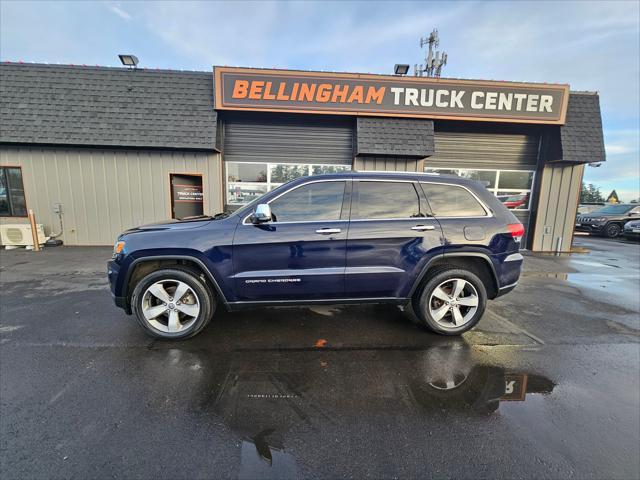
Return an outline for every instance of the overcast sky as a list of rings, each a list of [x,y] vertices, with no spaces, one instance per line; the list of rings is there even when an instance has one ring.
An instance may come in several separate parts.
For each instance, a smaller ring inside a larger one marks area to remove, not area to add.
[[[391,73],[394,63],[419,63],[423,57],[417,41],[437,26],[443,47],[450,56],[443,77],[569,83],[572,89],[600,92],[608,162],[599,168],[587,167],[584,180],[599,185],[606,195],[614,187],[625,201],[640,197],[640,30],[640,1],[569,2],[397,2],[191,2],[33,2],[0,0],[0,56],[1,60],[118,66],[117,53],[136,53],[142,67],[209,71],[213,65],[226,65],[383,73]]]

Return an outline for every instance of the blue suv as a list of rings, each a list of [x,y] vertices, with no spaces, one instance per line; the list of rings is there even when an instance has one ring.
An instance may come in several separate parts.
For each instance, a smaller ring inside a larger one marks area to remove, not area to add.
[[[412,318],[437,333],[455,336],[472,328],[482,316],[487,301],[511,291],[517,284],[523,261],[519,248],[525,228],[482,184],[470,180],[419,173],[348,173],[306,177],[284,184],[235,212],[171,221],[129,229],[118,237],[112,260],[108,264],[108,275],[115,304],[136,317],[141,326],[153,336],[169,339],[183,339],[197,334],[207,325],[219,304],[231,311],[245,307],[357,303],[395,303],[410,311]]]

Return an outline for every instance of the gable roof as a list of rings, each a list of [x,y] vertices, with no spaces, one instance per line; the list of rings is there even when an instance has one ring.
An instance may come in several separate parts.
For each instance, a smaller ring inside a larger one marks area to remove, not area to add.
[[[213,74],[208,72],[191,72],[59,65],[5,63],[0,64],[0,143],[60,144],[82,146],[104,146],[200,149],[215,150],[217,116],[213,106]]]
[[[561,161],[584,163],[602,162],[606,160],[599,97],[597,93],[587,92],[571,92],[569,99],[566,121],[565,125],[560,127],[560,139],[562,150]]]
[[[376,155],[391,155],[423,158],[434,154],[434,120],[405,118],[375,117],[359,117],[357,119],[357,128],[356,135],[357,145],[356,152],[359,156],[363,154]]]

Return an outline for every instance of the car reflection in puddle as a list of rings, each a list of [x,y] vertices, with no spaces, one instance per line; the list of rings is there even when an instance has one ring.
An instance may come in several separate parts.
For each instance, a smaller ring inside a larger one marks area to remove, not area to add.
[[[294,431],[296,435],[302,431],[319,433],[329,424],[336,426],[347,425],[355,419],[365,422],[367,418],[409,418],[453,416],[487,418],[499,410],[501,401],[524,401],[529,394],[547,394],[553,391],[555,382],[535,373],[506,370],[498,366],[487,364],[483,353],[459,339],[446,339],[441,345],[419,350],[350,350],[281,352],[277,351],[247,351],[219,354],[204,350],[155,349],[151,352],[164,358],[154,360],[154,370],[163,364],[162,381],[171,382],[172,376],[181,385],[156,385],[155,394],[164,390],[164,404],[188,404],[188,410],[219,419],[237,436],[240,447],[239,478],[286,478],[299,476],[295,453],[287,449],[287,435]],[[296,449],[302,448],[298,437]]]

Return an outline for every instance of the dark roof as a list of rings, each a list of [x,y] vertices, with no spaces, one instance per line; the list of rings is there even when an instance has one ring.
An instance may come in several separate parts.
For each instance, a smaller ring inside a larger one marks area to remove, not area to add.
[[[196,149],[214,149],[216,136],[216,113],[213,108],[213,74],[208,72],[194,72],[57,65],[1,63],[0,68],[0,142],[15,143],[58,144],[86,146],[115,146]]]
[[[566,121],[565,125],[560,127],[560,138],[562,150],[562,161],[585,163],[602,162],[606,160],[599,98],[598,94],[589,92],[571,92],[569,99]]]
[[[357,117],[357,154],[406,156],[423,158],[434,154],[434,125],[432,120],[383,117]]]

